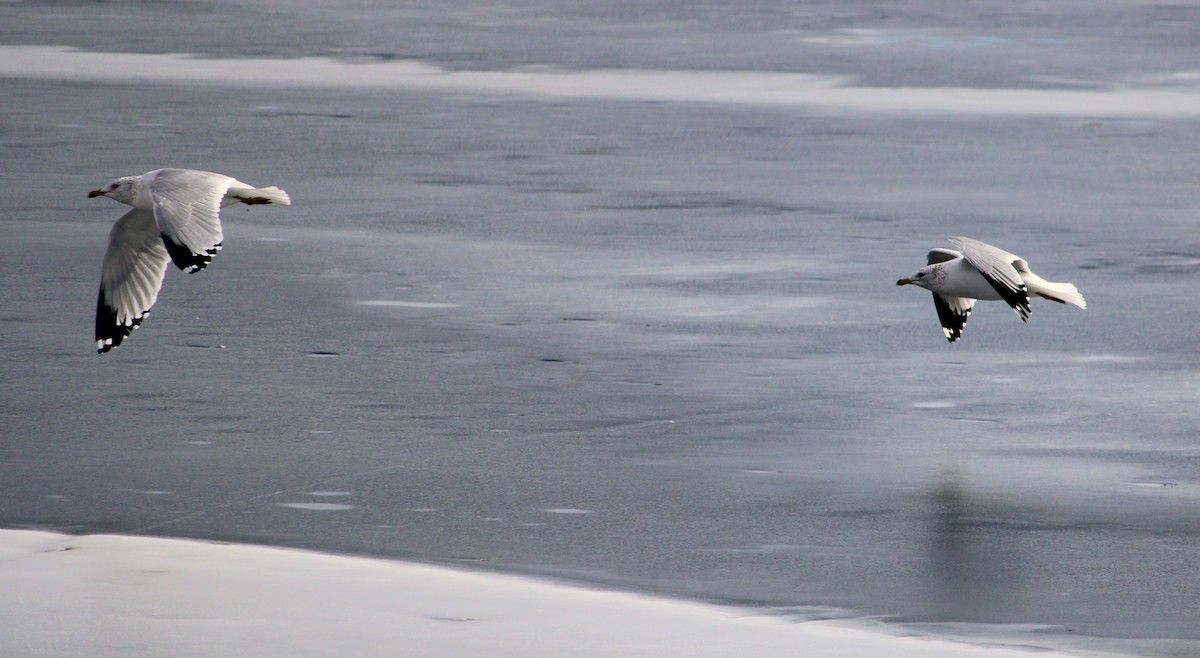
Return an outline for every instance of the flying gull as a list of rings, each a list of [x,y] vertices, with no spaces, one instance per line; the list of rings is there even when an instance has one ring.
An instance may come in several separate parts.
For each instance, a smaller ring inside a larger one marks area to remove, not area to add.
[[[896,281],[898,286],[911,284],[930,290],[946,338],[952,343],[959,339],[976,300],[1003,300],[1026,322],[1031,314],[1030,294],[1063,304],[1068,303],[1086,309],[1086,301],[1073,284],[1050,282],[1033,273],[1024,259],[981,241],[963,237],[951,237],[950,241],[961,251],[933,247],[927,256],[927,265],[911,276]]]
[[[222,246],[223,235],[219,214],[222,207],[236,203],[252,205],[276,203],[290,205],[289,194],[277,187],[256,188],[226,175],[196,170],[167,168],[151,171],[143,175],[118,178],[104,187],[90,192],[87,197],[105,196],[133,207],[112,228],[103,264],[97,307],[95,331],[98,353],[105,353],[118,346],[146,317],[157,298],[168,262],[174,262],[178,268],[193,273],[206,267]]]

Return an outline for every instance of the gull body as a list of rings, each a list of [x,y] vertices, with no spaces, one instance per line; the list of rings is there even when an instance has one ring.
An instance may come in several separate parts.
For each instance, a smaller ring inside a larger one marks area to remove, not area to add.
[[[1031,271],[1025,259],[983,242],[963,237],[954,237],[949,240],[962,251],[934,247],[927,255],[927,264],[911,276],[898,279],[897,285],[915,285],[931,291],[945,337],[952,343],[959,339],[976,300],[1002,300],[1009,304],[1023,321],[1027,321],[1032,311],[1029,301],[1030,294],[1056,302],[1086,308],[1086,301],[1073,284],[1047,281]]]
[[[133,207],[112,228],[103,263],[97,304],[96,331],[97,351],[102,354],[118,346],[144,320],[156,300],[169,262],[193,274],[205,268],[222,247],[223,235],[219,214],[220,208],[237,203],[251,205],[276,203],[290,205],[290,195],[275,186],[256,188],[231,177],[207,171],[168,168],[155,170],[139,176],[125,176],[89,193],[89,198],[104,196]]]
[[[998,301],[1004,299],[979,271],[964,258],[959,257],[952,260],[923,268],[909,281],[914,285],[925,288],[946,297],[972,298],[978,300]]]

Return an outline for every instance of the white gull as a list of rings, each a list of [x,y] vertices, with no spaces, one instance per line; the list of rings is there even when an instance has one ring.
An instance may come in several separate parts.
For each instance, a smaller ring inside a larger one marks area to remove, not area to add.
[[[932,249],[927,256],[927,265],[911,276],[899,279],[897,285],[915,285],[931,291],[945,337],[952,343],[959,339],[976,300],[1003,300],[1014,309],[1023,321],[1027,321],[1031,312],[1029,296],[1031,294],[1063,304],[1068,303],[1086,309],[1086,301],[1073,284],[1046,281],[1031,271],[1025,260],[1011,253],[977,240],[963,237],[951,237],[950,241],[962,251],[939,248]]]
[[[181,269],[194,273],[204,268],[221,248],[223,235],[219,214],[221,208],[234,203],[255,204],[279,203],[290,206],[290,195],[275,186],[256,188],[231,177],[206,171],[167,168],[151,171],[143,175],[118,178],[104,187],[90,192],[87,197],[106,196],[134,208],[118,220],[110,232],[108,247],[104,258],[97,304],[95,332],[98,352],[104,353],[118,346],[146,317],[157,298],[168,262],[172,261]]]

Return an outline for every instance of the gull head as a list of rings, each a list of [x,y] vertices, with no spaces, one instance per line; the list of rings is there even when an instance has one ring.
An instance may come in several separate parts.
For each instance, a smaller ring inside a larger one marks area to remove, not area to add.
[[[99,196],[105,196],[126,204],[132,205],[136,194],[136,185],[140,178],[137,176],[127,176],[116,179],[102,188],[90,191],[87,198],[93,198]]]
[[[912,285],[932,290],[932,286],[935,278],[935,271],[938,266],[925,266],[909,277],[900,278],[896,283],[897,286]]]

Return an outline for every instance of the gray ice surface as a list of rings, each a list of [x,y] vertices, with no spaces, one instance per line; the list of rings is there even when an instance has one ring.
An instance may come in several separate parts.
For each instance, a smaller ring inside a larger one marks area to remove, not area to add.
[[[640,591],[814,612],[834,608],[960,633],[993,624],[1038,624],[1030,643],[1051,636],[1160,656],[1200,652],[1200,351],[1198,347],[1200,123],[1196,118],[996,117],[927,112],[879,115],[723,104],[547,99],[490,92],[89,83],[20,77],[0,80],[0,326],[4,356],[0,370],[0,525],[224,539],[396,557],[545,575]],[[1130,3],[901,3],[887,13],[868,3],[499,3],[309,4],[264,0],[215,3],[0,3],[0,45],[63,45],[104,52],[195,53],[231,58],[318,56],[417,60],[456,70],[501,71],[531,67],[781,71],[846,76],[877,86],[1079,89],[1155,80],[1194,85],[1199,9]],[[170,270],[154,313],[123,347],[103,357],[94,354],[91,321],[106,233],[123,208],[85,194],[112,178],[166,165],[209,169],[290,191],[294,206],[226,210],[226,249],[197,276]],[[945,343],[928,292],[894,286],[950,235],[974,236],[1024,256],[1044,278],[1075,282],[1090,303],[1086,312],[1037,300],[1028,326],[1002,303],[979,303],[959,344]]]

